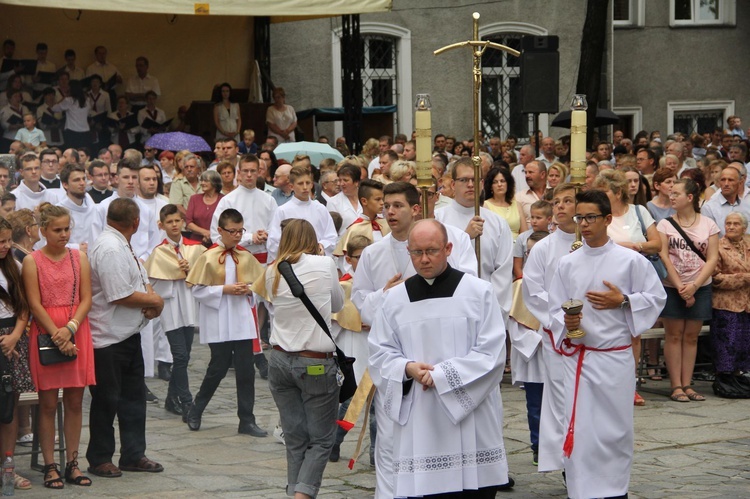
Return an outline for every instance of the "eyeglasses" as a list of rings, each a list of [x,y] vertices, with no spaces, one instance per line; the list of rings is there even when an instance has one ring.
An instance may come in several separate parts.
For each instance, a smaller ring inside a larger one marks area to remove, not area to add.
[[[474,177],[463,177],[459,178],[456,178],[455,181],[461,183],[466,184],[470,183],[468,182],[474,183],[475,181]]]
[[[408,253],[413,257],[421,258],[425,254],[429,257],[433,257],[438,255],[442,250],[442,248],[430,248],[425,250],[409,250]]]
[[[246,232],[246,228],[236,229],[227,229],[222,227],[218,227],[221,229],[229,234],[229,235],[234,236],[240,234],[238,235],[242,235]]]
[[[601,214],[589,214],[587,215],[576,215],[572,217],[574,222],[579,225],[585,220],[587,224],[594,224],[599,217],[605,217]]]
[[[43,164],[59,164],[59,160],[44,160],[40,162]]]

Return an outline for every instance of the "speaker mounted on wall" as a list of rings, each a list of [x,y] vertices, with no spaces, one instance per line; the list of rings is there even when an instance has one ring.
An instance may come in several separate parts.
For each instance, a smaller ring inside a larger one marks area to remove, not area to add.
[[[522,38],[521,45],[520,71],[522,102],[521,110],[525,113],[557,113],[559,109],[559,57],[558,48],[560,39],[556,36],[541,36],[527,35]]]

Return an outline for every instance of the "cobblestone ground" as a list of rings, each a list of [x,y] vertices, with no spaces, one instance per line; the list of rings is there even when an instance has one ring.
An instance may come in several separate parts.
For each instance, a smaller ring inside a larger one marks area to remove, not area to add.
[[[190,498],[194,497],[259,498],[284,498],[286,465],[284,448],[271,437],[260,439],[237,434],[234,371],[230,371],[204,414],[202,429],[191,433],[177,416],[167,413],[161,405],[149,404],[147,426],[148,456],[164,465],[166,471],[160,474],[128,473],[117,479],[94,478],[93,487],[83,488],[67,484],[63,492],[43,489],[41,473],[30,470],[30,457],[17,457],[17,471],[32,480],[32,490],[15,492],[22,497],[131,497]],[[711,394],[709,382],[696,382],[696,389],[707,396],[707,402],[676,403],[659,393],[641,392],[648,404],[635,410],[636,444],[630,491],[630,498],[748,498],[750,494],[750,401],[717,399]],[[531,464],[524,396],[522,389],[502,384],[505,413],[505,442],[512,474],[516,481],[515,490],[497,496],[517,498],[566,498],[560,473],[539,474]],[[328,464],[319,498],[368,498],[374,493],[374,471],[368,464],[367,452],[352,471],[346,466],[355,444],[353,434],[343,443],[341,462]],[[259,425],[271,432],[279,419],[266,382],[256,377],[256,416]],[[208,347],[199,344],[196,337],[190,371],[191,388],[197,391],[209,358]],[[168,385],[159,379],[148,379],[146,384],[163,401]],[[668,381],[649,381],[645,389],[667,390]],[[89,432],[84,426],[80,454],[84,456]],[[81,467],[85,470],[87,463],[82,456]]]

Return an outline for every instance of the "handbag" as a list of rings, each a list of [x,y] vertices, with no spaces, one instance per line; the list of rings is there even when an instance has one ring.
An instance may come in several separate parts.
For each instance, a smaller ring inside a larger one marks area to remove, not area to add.
[[[665,279],[668,274],[667,270],[659,255],[660,254],[649,255],[651,254],[647,254],[643,256],[645,256],[651,263],[660,279]],[[634,205],[636,214],[641,227],[644,238],[648,241],[647,235],[647,231],[640,212],[638,205]]]
[[[37,336],[39,359],[41,365],[47,366],[76,360],[77,354],[70,356],[63,354],[54,343],[51,335],[39,333]],[[75,270],[72,253],[68,248],[68,252],[73,270],[73,274],[74,280],[70,308],[69,320],[72,319],[74,302],[77,291],[77,276]],[[75,339],[73,334],[70,341],[75,345]]]
[[[303,286],[295,274],[291,265],[288,261],[282,261],[277,264],[277,268],[288,284],[293,295],[301,300],[309,312],[334,344],[336,351],[336,361],[339,369],[343,375],[344,379],[340,387],[339,396],[339,401],[341,404],[353,396],[357,389],[357,382],[353,367],[356,358],[346,356],[333,339],[327,325],[317,309],[312,303],[306,294]]]
[[[12,384],[12,379],[10,367],[10,362],[4,355],[0,354],[0,423],[5,424],[11,424],[15,414],[16,398]]]

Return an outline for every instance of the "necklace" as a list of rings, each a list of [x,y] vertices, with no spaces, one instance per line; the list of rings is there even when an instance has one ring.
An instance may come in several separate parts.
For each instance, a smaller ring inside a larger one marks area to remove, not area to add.
[[[698,214],[696,212],[694,215],[693,221],[688,225],[683,224],[679,215],[677,215],[677,219],[680,226],[688,228],[693,226],[697,219]]]

